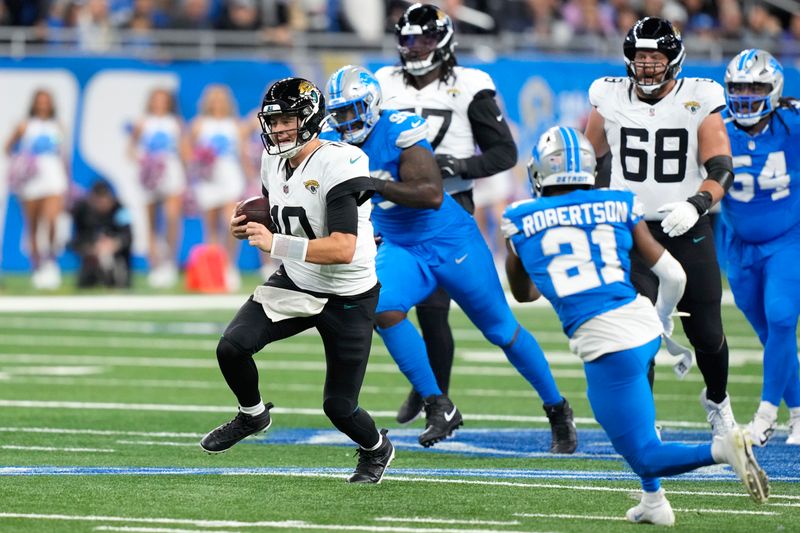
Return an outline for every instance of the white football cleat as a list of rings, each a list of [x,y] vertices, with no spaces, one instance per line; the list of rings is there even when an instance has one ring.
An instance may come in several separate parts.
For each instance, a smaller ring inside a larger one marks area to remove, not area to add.
[[[737,426],[722,436],[714,437],[712,445],[712,454],[717,461],[729,464],[743,483],[748,493],[756,503],[763,503],[767,501],[769,494],[769,486],[766,474],[758,464],[753,453],[749,433]]]
[[[789,434],[786,441],[786,444],[791,445],[800,445],[800,416],[791,416],[789,423]]]
[[[707,412],[707,420],[710,424],[712,428],[712,435],[715,437],[724,435],[737,426],[732,409],[730,405],[730,396],[726,395],[725,399],[721,403],[716,403],[708,399],[706,395],[706,387],[701,391],[700,400],[701,404]]]
[[[753,419],[747,427],[753,445],[761,447],[765,446],[774,433],[777,425],[777,418],[759,409],[755,414]]]
[[[646,523],[663,526],[673,526],[675,522],[675,516],[670,504],[666,498],[662,487],[658,492],[652,493],[643,493],[640,503],[626,512],[626,518],[629,522],[638,523]]]

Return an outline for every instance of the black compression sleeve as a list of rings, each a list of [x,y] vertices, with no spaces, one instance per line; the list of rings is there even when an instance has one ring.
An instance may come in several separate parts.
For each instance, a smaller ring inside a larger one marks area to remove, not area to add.
[[[595,188],[605,188],[610,187],[611,166],[612,158],[611,152],[610,151],[597,159],[595,184]]]
[[[340,195],[327,203],[327,223],[329,234],[335,232],[347,233],[357,235],[358,221],[358,208],[356,194],[349,194],[347,195]]]
[[[494,91],[486,89],[477,93],[468,108],[468,117],[475,141],[482,153],[466,159],[466,177],[471,179],[487,177],[511,168],[517,163],[517,148],[508,126],[494,98]]]
[[[705,162],[704,166],[707,171],[707,179],[717,181],[723,188],[727,192],[732,185],[734,178],[732,157],[727,155],[721,155],[712,157]]]

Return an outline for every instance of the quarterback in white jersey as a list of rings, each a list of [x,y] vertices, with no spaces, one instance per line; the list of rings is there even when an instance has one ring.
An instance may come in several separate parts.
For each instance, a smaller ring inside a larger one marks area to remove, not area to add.
[[[370,350],[379,291],[374,262],[376,251],[367,201],[374,190],[365,153],[356,147],[317,139],[326,113],[324,95],[310,82],[300,78],[286,78],[273,84],[264,97],[259,117],[265,149],[261,170],[263,190],[270,202],[271,228],[235,215],[231,219],[231,233],[283,262],[283,266],[252,294],[225,330],[217,347],[217,358],[225,380],[239,401],[239,412],[233,420],[213,430],[199,444],[208,453],[222,453],[247,436],[269,428],[271,403],[263,404],[258,386],[258,372],[252,356],[270,343],[314,327],[319,331],[325,348],[326,366],[323,409],[334,426],[360,445],[358,465],[348,482],[379,483],[394,456],[394,448],[383,430],[379,433],[372,418],[357,402]]]
[[[720,201],[733,182],[733,169],[730,145],[721,113],[725,106],[724,91],[718,83],[710,80],[691,78],[676,79],[685,56],[683,43],[670,22],[661,18],[649,17],[638,21],[627,34],[623,47],[629,78],[602,78],[593,83],[588,94],[593,107],[586,128],[586,135],[599,157],[611,160],[611,187],[633,190],[644,205],[645,219],[652,234],[681,264],[687,275],[686,291],[678,305],[685,333],[696,351],[698,366],[707,385],[700,399],[716,436],[729,431],[735,424],[727,393],[728,351],[720,316],[721,278],[714,245],[714,237],[707,213],[709,208]],[[632,255],[631,279],[638,292],[655,301],[659,283],[635,251]]]
[[[496,88],[489,74],[477,69],[456,66],[453,22],[446,13],[434,5],[417,3],[410,6],[402,15],[395,26],[401,65],[379,69],[375,74],[383,94],[383,108],[410,111],[425,118],[428,124],[428,137],[444,180],[444,190],[470,214],[474,214],[473,180],[492,176],[513,167],[517,160],[517,149],[509,128],[495,100]],[[454,347],[452,334],[448,322],[450,299],[444,289],[438,289],[424,302],[416,306],[418,316],[438,385],[444,392],[448,390]],[[423,408],[422,398],[412,390],[397,416],[398,423],[406,423],[415,418]]]

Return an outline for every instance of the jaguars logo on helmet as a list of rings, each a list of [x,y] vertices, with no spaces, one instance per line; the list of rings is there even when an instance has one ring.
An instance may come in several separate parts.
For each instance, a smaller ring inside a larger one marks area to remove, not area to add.
[[[304,145],[319,134],[325,113],[325,100],[323,95],[313,83],[301,78],[292,77],[276,81],[267,91],[262,102],[262,110],[257,114],[262,127],[262,141],[268,154],[288,158],[294,157]],[[273,132],[272,129],[277,117],[282,115],[286,115],[297,118],[297,128]],[[293,135],[294,140],[278,140]]]

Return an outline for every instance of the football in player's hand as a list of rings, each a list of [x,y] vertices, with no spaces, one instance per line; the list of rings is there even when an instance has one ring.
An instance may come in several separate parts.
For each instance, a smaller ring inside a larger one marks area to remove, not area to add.
[[[235,216],[245,215],[246,217],[242,224],[249,222],[255,222],[263,225],[269,227],[271,221],[269,211],[269,203],[267,198],[262,196],[255,196],[244,200],[237,205],[235,212]]]

